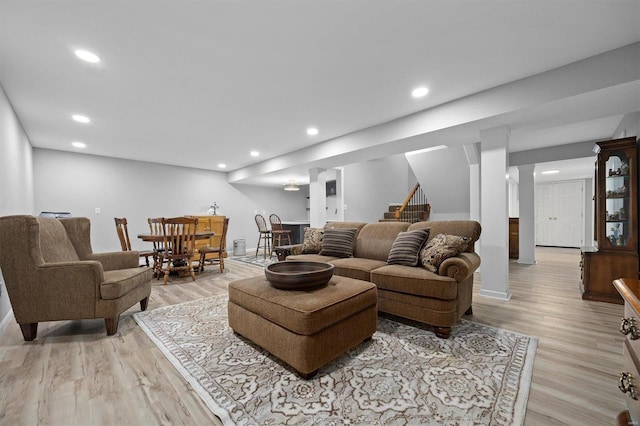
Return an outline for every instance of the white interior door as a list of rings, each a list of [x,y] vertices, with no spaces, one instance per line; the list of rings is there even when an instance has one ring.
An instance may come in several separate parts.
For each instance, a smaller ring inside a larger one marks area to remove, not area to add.
[[[565,182],[543,183],[536,185],[536,245],[542,245],[568,247],[581,247],[584,243],[584,181],[567,181]]]

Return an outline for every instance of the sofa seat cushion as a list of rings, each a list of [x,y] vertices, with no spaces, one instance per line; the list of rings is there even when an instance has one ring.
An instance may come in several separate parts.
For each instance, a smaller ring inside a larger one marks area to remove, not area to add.
[[[455,279],[445,276],[441,276],[435,273],[420,267],[412,267],[400,265],[388,265],[376,269],[371,272],[371,281],[380,289],[426,297],[432,297],[440,299],[455,299],[458,295],[458,283]]]
[[[136,267],[131,268],[104,272],[104,280],[100,286],[100,294],[102,299],[118,299],[130,291],[143,286],[151,280],[153,273],[151,268],[147,267]]]
[[[357,313],[377,305],[377,294],[376,287],[368,282],[334,275],[326,287],[313,290],[287,291],[276,289],[270,285],[264,277],[255,277],[234,281],[229,286],[229,302],[235,304],[272,322],[296,334],[309,336],[319,332]]]
[[[384,261],[362,258],[339,258],[328,262],[334,265],[334,274],[361,280],[370,281],[371,279],[371,271],[386,265],[387,263]]]
[[[338,257],[330,256],[326,256],[318,254],[300,254],[296,255],[291,255],[287,256],[286,260],[306,261],[317,262],[325,262],[330,263],[334,260],[339,258]]]

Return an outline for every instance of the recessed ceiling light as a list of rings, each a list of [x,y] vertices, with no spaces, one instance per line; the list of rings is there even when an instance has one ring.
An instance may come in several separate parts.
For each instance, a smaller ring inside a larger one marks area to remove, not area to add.
[[[546,171],[542,171],[541,174],[545,175],[554,174],[560,173],[559,172],[559,170],[548,170]]]
[[[98,63],[100,62],[100,58],[95,54],[89,51],[81,49],[76,49],[74,52],[77,57],[87,62],[92,63]]]
[[[72,114],[72,119],[77,122],[84,123],[88,123],[91,121],[89,117],[82,115],[78,114],[74,114],[73,116]]]
[[[257,151],[251,151],[250,154],[252,157],[257,157],[259,156],[259,152]]]
[[[308,135],[313,136],[318,134],[318,129],[314,127],[311,127],[306,130],[306,131]]]
[[[218,167],[221,168],[226,168],[226,164],[222,163],[218,163]]]
[[[72,141],[72,146],[76,147],[77,148],[85,148],[86,146],[86,144],[82,142],[78,141],[74,141],[73,143]]]
[[[429,91],[427,87],[422,86],[422,87],[415,88],[412,92],[412,96],[415,98],[423,97],[427,95]]]

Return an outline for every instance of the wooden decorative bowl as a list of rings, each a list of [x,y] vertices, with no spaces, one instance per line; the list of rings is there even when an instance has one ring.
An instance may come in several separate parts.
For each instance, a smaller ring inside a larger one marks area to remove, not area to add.
[[[265,274],[266,278],[274,288],[286,290],[304,290],[318,288],[326,286],[333,274],[334,266],[330,264],[321,262],[301,261],[283,261],[268,265],[265,269]]]

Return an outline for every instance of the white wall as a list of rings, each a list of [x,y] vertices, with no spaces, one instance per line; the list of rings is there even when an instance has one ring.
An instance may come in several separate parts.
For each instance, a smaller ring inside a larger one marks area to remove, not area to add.
[[[15,214],[32,214],[34,205],[33,176],[32,147],[6,96],[2,87],[0,85],[0,216]],[[3,277],[0,270],[0,330],[9,318],[10,304]]]
[[[614,133],[612,139],[624,138],[633,136],[640,137],[640,112],[636,112],[624,115],[623,119]]]
[[[409,166],[403,154],[390,157],[358,163],[345,166],[344,171],[345,202],[347,209],[344,213],[344,221],[376,222],[383,218],[384,212],[388,210],[389,204],[402,203],[408,194]]]
[[[295,220],[306,217],[304,191],[288,192],[278,188],[272,188],[229,184],[224,173],[205,170],[119,159],[36,148],[34,152],[35,200],[35,211],[69,211],[74,216],[90,217],[92,225],[92,247],[95,252],[120,250],[114,224],[114,217],[127,217],[133,249],[148,248],[146,243],[140,241],[134,236],[148,231],[147,218],[179,216],[188,214],[205,215],[210,205],[215,201],[220,207],[219,213],[230,217],[227,244],[230,248],[234,239],[246,239],[247,247],[255,247],[258,234],[254,218],[255,213],[278,213],[283,220]],[[96,208],[100,208],[100,214],[95,213]]]
[[[445,149],[409,155],[406,157],[425,194],[431,207],[431,213],[430,220],[443,220],[470,219],[470,175],[468,161],[463,147],[452,147]]]

